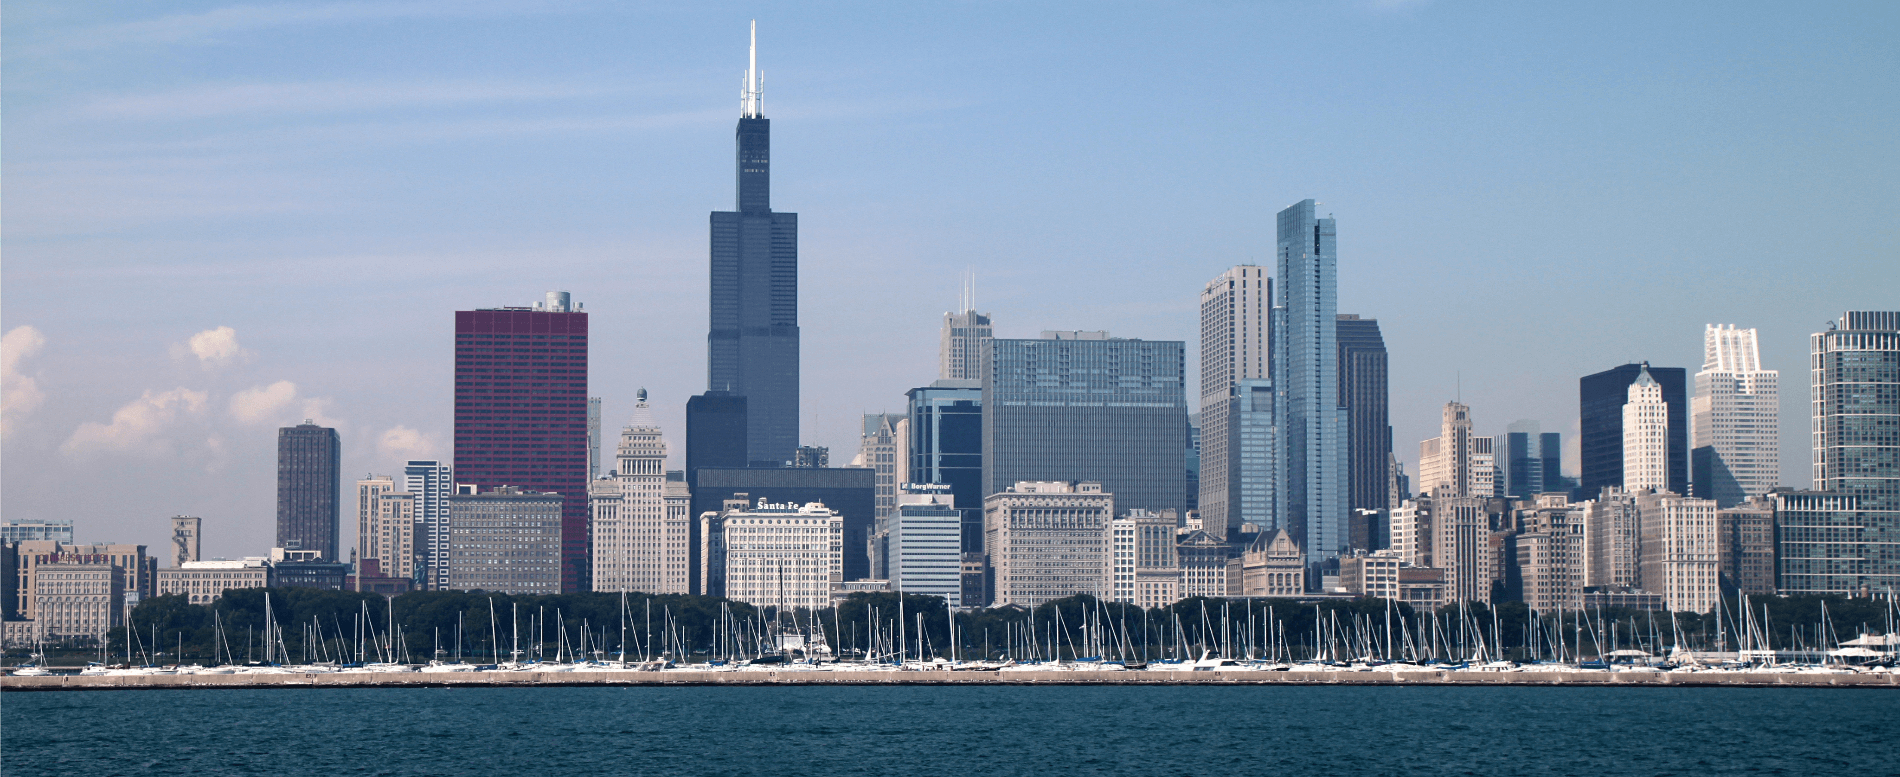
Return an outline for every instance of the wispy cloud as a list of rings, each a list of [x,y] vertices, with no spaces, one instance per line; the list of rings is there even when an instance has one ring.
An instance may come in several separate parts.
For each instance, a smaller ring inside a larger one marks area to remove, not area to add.
[[[480,0],[413,0],[409,2],[352,2],[255,4],[233,5],[196,13],[183,13],[77,30],[29,47],[29,55],[58,50],[92,50],[144,45],[172,45],[213,41],[227,34],[282,27],[346,24],[423,18],[508,16],[556,12],[565,8],[561,4],[525,2],[484,2]]]
[[[232,416],[242,423],[255,423],[272,419],[297,399],[297,387],[292,381],[282,380],[266,386],[259,386],[239,391],[230,398],[229,409]]]
[[[399,425],[383,431],[378,440],[378,451],[384,458],[393,460],[426,459],[434,456],[440,446],[434,438],[421,431],[404,426]]]
[[[8,331],[0,340],[0,436],[14,428],[22,418],[43,403],[46,394],[37,386],[36,378],[22,373],[20,367],[24,360],[37,354],[47,342],[45,336],[33,326],[23,325]]]
[[[597,98],[614,90],[609,87],[554,83],[499,82],[472,80],[434,80],[406,82],[365,83],[342,81],[268,83],[212,84],[159,92],[94,98],[78,110],[81,115],[92,118],[143,120],[181,120],[238,115],[254,117],[264,114],[323,114],[425,108],[488,103]]]

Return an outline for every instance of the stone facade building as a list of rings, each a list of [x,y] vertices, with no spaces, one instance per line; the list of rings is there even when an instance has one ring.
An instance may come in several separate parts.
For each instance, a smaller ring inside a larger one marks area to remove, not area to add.
[[[1023,481],[985,499],[985,546],[994,578],[994,605],[1038,606],[1044,602],[1080,594],[1107,598],[1112,574],[1110,522],[1115,511],[1115,495],[1104,492],[1101,484],[1093,482]]]

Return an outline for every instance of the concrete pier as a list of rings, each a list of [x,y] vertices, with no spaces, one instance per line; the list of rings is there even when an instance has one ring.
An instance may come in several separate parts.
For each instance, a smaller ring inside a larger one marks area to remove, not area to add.
[[[1900,688],[1900,674],[1814,674],[1722,672],[1674,673],[1638,672],[1592,673],[1552,672],[1422,672],[1096,671],[781,671],[667,672],[580,672],[355,673],[0,677],[0,691],[317,688],[401,688],[610,686],[913,685],[1156,685],[1412,686],[1744,687]]]

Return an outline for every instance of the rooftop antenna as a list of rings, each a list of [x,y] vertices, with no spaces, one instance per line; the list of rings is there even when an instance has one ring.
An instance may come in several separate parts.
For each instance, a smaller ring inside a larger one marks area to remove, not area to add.
[[[742,79],[742,118],[762,118],[762,74],[757,69],[756,19],[751,24],[749,59],[749,66]]]

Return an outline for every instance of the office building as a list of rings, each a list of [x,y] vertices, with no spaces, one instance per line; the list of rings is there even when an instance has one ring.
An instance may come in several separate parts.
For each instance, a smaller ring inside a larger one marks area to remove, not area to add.
[[[1778,588],[1784,593],[1842,593],[1865,595],[1900,590],[1900,436],[1895,430],[1900,428],[1900,312],[1850,311],[1827,330],[1810,336],[1815,492],[1776,492],[1779,571]]]
[[[992,606],[1019,605],[1033,608],[1045,602],[1080,594],[1107,597],[1112,569],[1109,527],[1115,512],[1116,497],[1096,482],[1019,482],[985,498],[985,544],[994,581]]]
[[[1487,497],[1497,495],[1498,473],[1495,438],[1473,435],[1470,407],[1455,401],[1446,403],[1441,416],[1441,436],[1421,442],[1418,490],[1421,495],[1464,497]]]
[[[1397,555],[1388,549],[1368,553],[1358,552],[1341,557],[1339,578],[1341,587],[1349,594],[1397,601],[1399,593],[1399,571],[1402,565]]]
[[[1539,422],[1532,420],[1520,420],[1507,426],[1507,433],[1495,449],[1501,476],[1500,490],[1502,494],[1518,499],[1531,499],[1542,493],[1569,490],[1561,473],[1562,434],[1555,432],[1542,432]]]
[[[1186,411],[1183,342],[1111,338],[1104,332],[1047,332],[1039,339],[993,339],[988,341],[990,370],[983,382],[982,479],[989,494],[1002,493],[1018,482],[1086,480],[1099,483],[1123,509],[1182,510],[1185,490]]]
[[[981,381],[983,371],[983,341],[991,338],[993,332],[990,314],[979,313],[973,309],[974,300],[965,299],[962,312],[945,313],[940,344],[940,379]]]
[[[953,607],[964,606],[961,575],[961,532],[962,516],[947,487],[926,487],[897,495],[898,503],[890,515],[881,519],[887,578],[892,590],[908,593],[941,596]]]
[[[1188,420],[1186,458],[1186,510],[1198,513],[1199,497],[1201,432],[1200,413],[1189,413]]]
[[[828,448],[821,446],[799,446],[794,449],[792,459],[784,463],[784,466],[796,468],[824,468],[829,467],[829,453]],[[753,466],[761,466],[756,461]]]
[[[418,561],[414,589],[440,590],[448,588],[448,536],[447,532],[448,500],[454,491],[453,468],[437,460],[407,460],[404,469],[404,491],[413,495],[415,501],[416,537]]]
[[[943,379],[907,392],[909,415],[907,428],[909,451],[907,478],[909,482],[948,485],[963,516],[963,552],[980,554],[982,550],[982,500],[986,496],[982,478],[982,386],[980,380],[957,380]]]
[[[381,558],[372,551],[376,536],[374,525],[377,521],[381,495],[400,490],[392,476],[371,474],[356,482],[357,531],[355,557],[359,560]]]
[[[1251,516],[1242,516],[1238,493],[1245,484],[1271,495],[1275,476],[1269,473],[1264,486],[1241,474],[1237,454],[1241,448],[1238,407],[1243,401],[1256,405],[1268,414],[1267,430],[1272,430],[1271,335],[1272,281],[1266,268],[1245,264],[1228,269],[1205,285],[1200,298],[1200,380],[1201,476],[1198,509],[1207,531],[1223,539],[1243,521],[1277,527],[1271,504]],[[1250,395],[1257,391],[1266,395],[1257,400]],[[1254,471],[1250,478],[1257,481],[1261,473]],[[1264,457],[1271,462],[1270,450]]]
[[[1447,596],[1450,602],[1468,601],[1489,604],[1492,600],[1492,582],[1496,557],[1491,544],[1491,499],[1484,497],[1460,496],[1434,499],[1432,512],[1433,542],[1432,566],[1443,570]]]
[[[726,391],[708,391],[689,398],[686,411],[687,434],[685,460],[687,483],[693,482],[695,472],[701,467],[744,468],[750,465],[747,450],[747,398]],[[768,466],[782,466],[776,462]]]
[[[604,592],[687,593],[691,551],[688,505],[668,505],[669,473],[664,469],[670,449],[647,402],[646,390],[640,389],[632,418],[620,433],[613,474],[593,481],[591,488],[594,591]],[[671,489],[676,498],[683,485],[683,481]]]
[[[1533,508],[1516,510],[1516,531],[1503,538],[1505,554],[1505,588],[1510,598],[1526,603],[1532,610],[1545,613],[1581,608],[1585,570],[1585,546],[1583,510],[1568,503],[1567,493],[1539,494]]]
[[[545,494],[560,494],[564,500],[561,522],[561,588],[565,592],[587,590],[588,545],[587,450],[588,316],[565,292],[553,291],[534,307],[508,307],[455,312],[456,337],[454,475],[457,483],[474,485],[484,492],[503,486]]]
[[[1749,497],[1765,495],[1778,484],[1780,463],[1778,371],[1761,369],[1756,330],[1709,324],[1705,329],[1705,362],[1695,377],[1696,394],[1691,401],[1691,467],[1695,496],[1714,499],[1720,507],[1736,506]]]
[[[1307,568],[1303,553],[1285,530],[1276,530],[1270,535],[1264,532],[1258,535],[1242,554],[1241,562],[1242,588],[1241,595],[1249,597],[1294,597],[1302,595],[1306,589]]]
[[[1422,495],[1417,498],[1405,500],[1391,512],[1388,548],[1398,555],[1404,563],[1416,566],[1431,567],[1435,545],[1435,537],[1432,519],[1432,498],[1428,495]]]
[[[1713,609],[1720,594],[1718,583],[1719,561],[1715,501],[1646,490],[1635,495],[1640,534],[1638,580],[1642,590],[1661,595],[1664,606],[1668,611],[1706,613]]]
[[[70,544],[74,542],[73,523],[71,519],[11,519],[0,523],[0,543],[13,543],[31,541],[50,541]]]
[[[1900,312],[1847,312],[1836,326],[1811,336],[1815,451],[1813,475],[1816,490],[1857,496],[1859,510],[1900,511],[1900,423]],[[1886,574],[1900,573],[1900,556],[1885,554]],[[1893,540],[1900,527],[1883,526],[1884,542]]]
[[[1113,572],[1111,601],[1134,604],[1146,608],[1165,606],[1181,599],[1181,569],[1177,552],[1179,515],[1172,511],[1151,511],[1136,509],[1112,520],[1112,550]]]
[[[368,564],[359,564],[359,576],[376,576],[396,578],[413,582],[419,578],[418,571],[416,499],[410,492],[385,490],[375,496],[368,522],[364,524],[359,547],[360,561],[373,562],[373,575]],[[383,476],[385,483],[394,480]]]
[[[710,213],[710,323],[708,337],[708,387],[747,398],[747,450],[751,460],[778,467],[791,460],[799,441],[800,337],[798,314],[798,214],[772,211],[770,200],[770,121],[763,116],[762,86],[756,67],[756,30],[735,138],[735,210]]]
[[[479,590],[499,593],[543,595],[561,593],[563,584],[566,497],[561,494],[541,493],[509,486],[479,490],[471,484],[459,484],[457,493],[449,497],[449,589],[454,590]]]
[[[1401,566],[1399,573],[1399,601],[1412,607],[1415,612],[1425,612],[1443,607],[1451,604],[1445,580],[1445,570],[1434,568]]]
[[[265,557],[247,557],[239,560],[190,561],[173,568],[158,569],[157,574],[157,595],[184,595],[191,604],[207,604],[221,598],[227,591],[267,587],[270,583],[270,565]]]
[[[844,581],[870,578],[869,542],[875,526],[875,487],[873,470],[854,468],[734,468],[701,467],[696,474],[697,481],[691,481],[692,548],[703,548],[705,540],[697,534],[703,523],[697,518],[709,512],[718,512],[734,494],[746,493],[752,501],[763,499],[770,503],[801,505],[820,502],[843,519],[844,544],[841,553]],[[694,553],[689,581],[703,579],[705,573],[697,567],[704,556]]]
[[[186,563],[198,561],[200,556],[200,545],[202,526],[202,519],[198,517],[180,515],[171,517],[172,535],[171,539],[172,549],[172,567],[181,567]]]
[[[1202,597],[1221,598],[1229,596],[1229,562],[1232,556],[1231,547],[1228,543],[1201,530],[1192,530],[1177,536],[1176,551],[1180,570],[1182,598]]]
[[[1283,470],[1282,523],[1303,550],[1310,565],[1335,557],[1347,546],[1348,489],[1348,413],[1339,406],[1337,324],[1336,220],[1317,217],[1317,203],[1309,198],[1279,212],[1277,222],[1277,255],[1272,372],[1279,395],[1279,465]]]
[[[1393,453],[1388,413],[1387,354],[1377,319],[1362,319],[1356,314],[1338,314],[1337,332],[1340,405],[1347,412],[1348,496],[1347,504],[1355,517],[1362,515],[1359,511],[1387,511],[1393,505],[1389,501],[1389,463]],[[1369,523],[1354,519],[1347,533],[1348,546],[1357,550],[1372,550],[1380,547]]]
[[[1718,508],[1716,516],[1720,582],[1724,591],[1737,591],[1754,595],[1775,594],[1775,502],[1767,496],[1750,496],[1740,504]]]
[[[1582,378],[1579,384],[1579,423],[1580,473],[1577,494],[1578,498],[1594,498],[1606,485],[1632,491],[1623,474],[1624,452],[1623,406],[1629,401],[1629,387],[1644,372],[1660,386],[1667,417],[1666,490],[1681,494],[1688,493],[1688,407],[1685,369],[1652,367],[1645,363],[1628,364]]]
[[[319,426],[307,420],[303,425],[279,429],[277,479],[277,546],[289,549],[316,551],[324,558],[333,561],[339,559],[340,539],[340,440],[335,429]]]
[[[908,477],[909,422],[908,414],[878,414],[863,414],[860,450],[852,463],[853,467],[870,468],[874,470],[875,517],[880,519],[889,515],[895,510],[898,495],[904,484],[911,482]]]
[[[61,558],[37,565],[27,594],[32,600],[32,618],[39,640],[51,641],[79,640],[94,643],[104,642],[108,629],[122,625],[126,598],[126,569],[90,553],[75,557]]]
[[[1633,589],[1639,585],[1640,530],[1634,495],[1613,486],[1600,492],[1597,499],[1582,502],[1585,540],[1585,587],[1615,589]]]
[[[1798,491],[1777,489],[1769,495],[1774,500],[1777,567],[1776,591],[1783,595],[1841,594],[1856,596],[1884,595],[1900,589],[1900,572],[1896,572],[1896,559],[1900,557],[1900,511],[1873,509],[1863,506],[1877,500],[1861,494],[1824,491]]]
[[[817,502],[802,504],[774,503],[760,497],[755,504],[738,493],[718,510],[700,516],[702,592],[762,607],[815,609],[831,605],[832,591],[843,583],[844,518],[837,512]]]
[[[156,587],[157,559],[148,555],[145,545],[110,543],[69,544],[55,541],[36,540],[14,543],[14,616],[26,619],[37,619],[38,611],[34,597],[40,568],[52,565],[111,565],[121,571],[119,582],[124,591],[135,593],[140,597],[153,597]]]
[[[1665,490],[1667,486],[1669,455],[1668,445],[1670,436],[1668,408],[1664,401],[1662,387],[1644,369],[1627,388],[1627,401],[1623,407],[1623,487],[1630,492]]]

